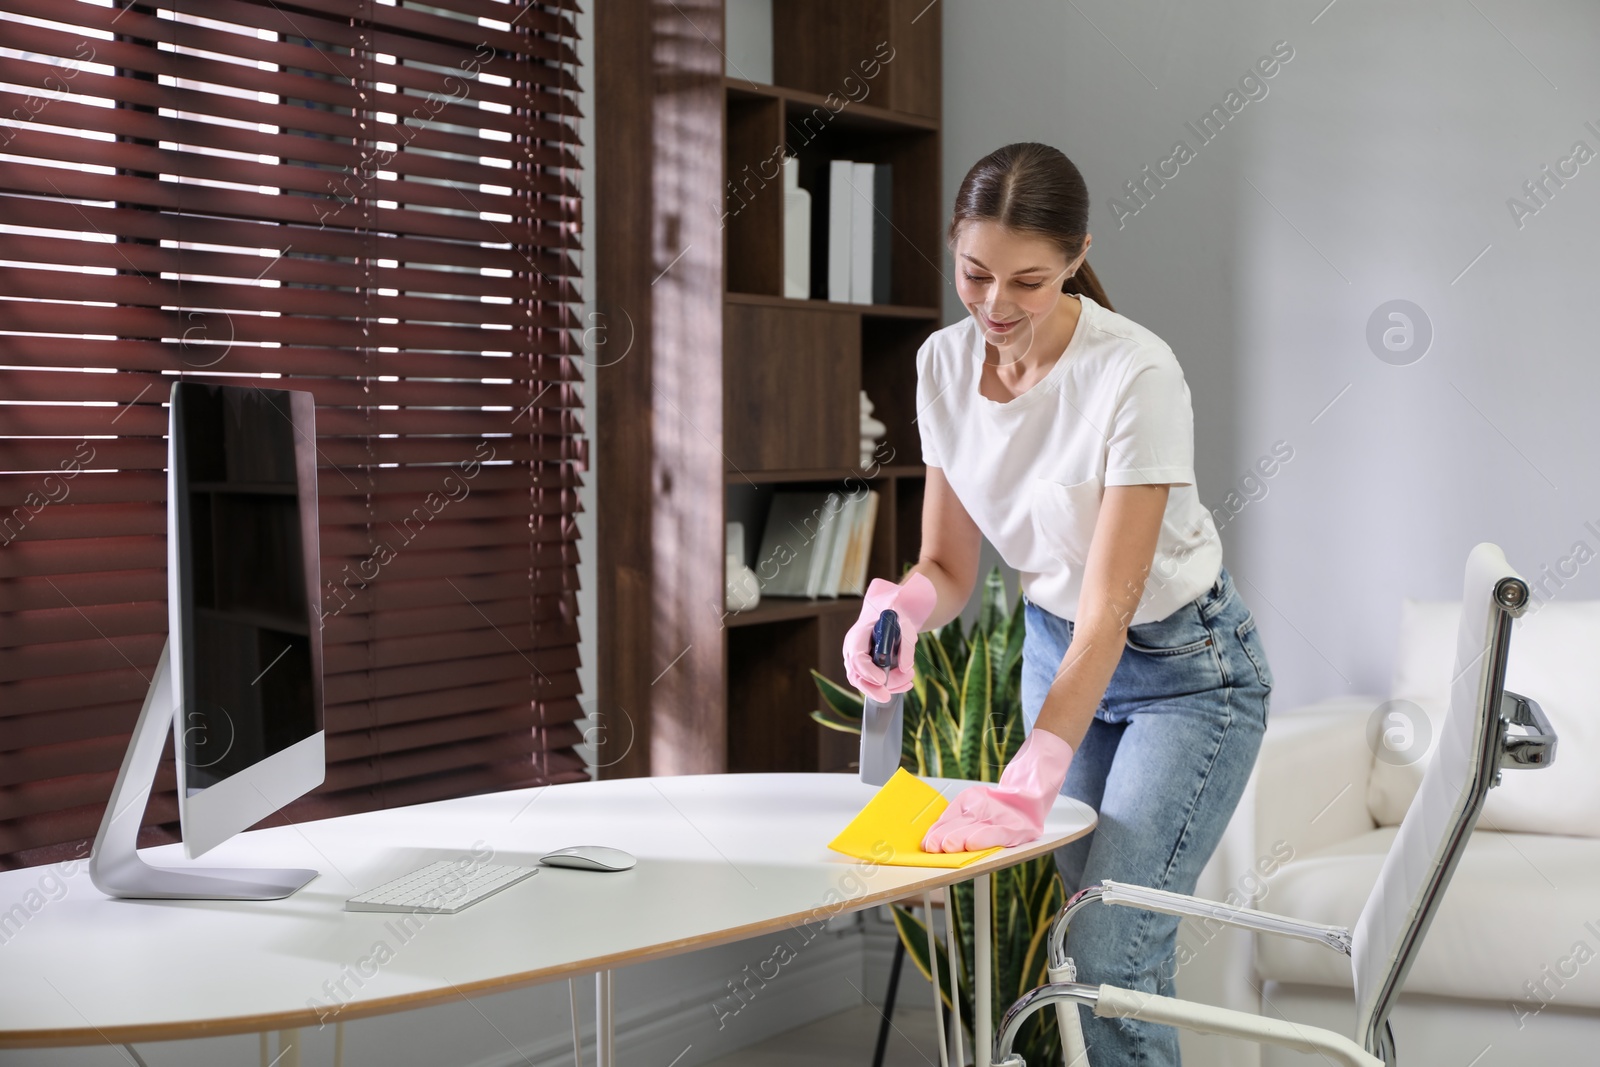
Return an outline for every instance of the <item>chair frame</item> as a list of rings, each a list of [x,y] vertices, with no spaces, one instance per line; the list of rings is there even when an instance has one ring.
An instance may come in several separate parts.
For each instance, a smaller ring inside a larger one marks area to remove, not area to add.
[[[1382,980],[1371,1011],[1359,1022],[1360,1043],[1328,1030],[1229,1009],[1076,981],[1074,963],[1065,953],[1065,941],[1072,916],[1093,902],[1210,920],[1256,932],[1308,940],[1351,956],[1351,930],[1156,889],[1109,881],[1089,886],[1074,894],[1055,919],[1048,942],[1049,983],[1025,994],[1005,1013],[996,1036],[993,1067],[1027,1067],[1011,1047],[1027,1016],[1047,1004],[1056,1004],[1068,1067],[1086,1067],[1076,1006],[1084,1003],[1101,1016],[1135,1016],[1151,1021],[1322,1054],[1351,1067],[1397,1067],[1396,1046],[1388,1019],[1491,789],[1506,768],[1541,768],[1553,763],[1558,739],[1541,707],[1533,700],[1503,689],[1513,620],[1523,614],[1529,603],[1528,584],[1513,574],[1497,579],[1493,591],[1493,629],[1488,648],[1487,692],[1481,690],[1477,715],[1485,721],[1476,766],[1468,786],[1469,800],[1445,834],[1442,861],[1421,887],[1421,901]],[[1510,734],[1513,724],[1528,732]]]

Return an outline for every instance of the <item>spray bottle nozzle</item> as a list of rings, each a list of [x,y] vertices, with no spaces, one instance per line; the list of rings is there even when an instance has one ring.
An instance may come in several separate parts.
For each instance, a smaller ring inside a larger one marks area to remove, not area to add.
[[[873,663],[886,672],[898,668],[901,646],[901,631],[897,613],[894,609],[885,609],[873,627],[871,657]]]

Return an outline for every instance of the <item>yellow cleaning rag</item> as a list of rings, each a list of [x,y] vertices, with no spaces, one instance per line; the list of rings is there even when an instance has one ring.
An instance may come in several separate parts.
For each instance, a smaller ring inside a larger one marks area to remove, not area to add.
[[[948,801],[931,785],[901,767],[828,847],[849,856],[889,865],[941,868],[961,868],[1001,850],[998,846],[976,851],[940,853],[922,851],[921,842],[927,831],[946,809]]]

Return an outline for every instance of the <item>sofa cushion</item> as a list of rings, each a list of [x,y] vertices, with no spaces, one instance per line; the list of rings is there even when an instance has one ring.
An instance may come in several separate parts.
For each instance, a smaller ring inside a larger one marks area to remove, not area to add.
[[[1479,826],[1490,830],[1600,837],[1600,650],[1600,600],[1538,603],[1514,623],[1505,688],[1539,702],[1560,738],[1555,762],[1547,768],[1507,770],[1489,795]],[[1385,750],[1374,730],[1375,757],[1366,800],[1378,826],[1398,825],[1417,790],[1440,731],[1448,701],[1460,603],[1403,600],[1391,699],[1412,701],[1426,714],[1427,724],[1414,723],[1413,743],[1426,746],[1417,752]],[[1397,740],[1406,740],[1403,724]]]
[[[1470,839],[1404,987],[1405,992],[1508,1001],[1519,1012],[1532,1012],[1547,1002],[1570,1008],[1600,1008],[1600,840],[1565,836],[1498,833],[1479,830]],[[1373,886],[1397,830],[1387,826],[1303,856],[1279,867],[1267,881],[1267,892],[1254,906],[1309,921],[1353,926]],[[1312,943],[1258,934],[1255,938],[1257,971],[1262,979],[1352,988],[1350,958]]]

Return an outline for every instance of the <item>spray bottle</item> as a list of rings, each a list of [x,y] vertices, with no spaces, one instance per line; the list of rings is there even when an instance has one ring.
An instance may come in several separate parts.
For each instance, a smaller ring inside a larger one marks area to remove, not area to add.
[[[872,786],[883,786],[901,765],[903,745],[903,693],[894,693],[886,703],[879,703],[868,696],[864,697],[859,764],[861,781]],[[882,669],[887,680],[888,672],[898,667],[901,648],[901,631],[897,613],[892,609],[885,609],[873,627],[870,657],[874,665]]]

